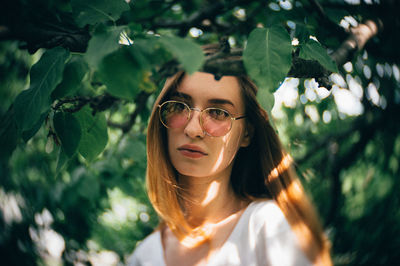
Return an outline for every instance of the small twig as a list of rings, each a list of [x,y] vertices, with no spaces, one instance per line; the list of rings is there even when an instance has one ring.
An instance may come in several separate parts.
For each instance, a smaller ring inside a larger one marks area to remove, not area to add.
[[[88,103],[90,100],[90,98],[82,96],[77,96],[75,97],[69,98],[65,98],[58,101],[57,104],[52,108],[56,111],[61,108],[64,104],[69,104],[80,105]],[[82,108],[84,106],[80,107]]]
[[[63,108],[63,111],[73,113],[77,112],[82,109],[85,105],[90,104],[90,107],[93,109],[94,113],[99,111],[103,111],[109,108],[114,102],[118,100],[118,99],[108,94],[103,94],[105,95],[101,95],[93,97],[78,96],[70,98],[66,98],[59,100],[55,106],[52,108],[56,111],[61,108],[62,108],[64,104],[70,104],[74,105],[71,107],[67,107]]]

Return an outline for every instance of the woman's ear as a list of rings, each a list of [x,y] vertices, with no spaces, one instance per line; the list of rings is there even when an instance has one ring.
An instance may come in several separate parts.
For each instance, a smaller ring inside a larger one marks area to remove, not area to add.
[[[243,138],[241,143],[241,147],[246,147],[250,145],[252,137],[253,137],[254,132],[254,128],[252,124],[248,123],[246,123],[245,132],[244,132],[245,134]]]

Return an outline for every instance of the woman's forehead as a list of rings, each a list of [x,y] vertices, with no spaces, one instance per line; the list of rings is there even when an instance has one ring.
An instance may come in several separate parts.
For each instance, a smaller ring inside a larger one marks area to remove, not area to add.
[[[236,77],[230,76],[224,76],[219,80],[215,80],[214,75],[207,73],[197,72],[191,75],[185,75],[182,81],[176,90],[176,92],[181,93],[188,95],[195,100],[199,100],[206,99],[204,100],[215,99],[226,99],[230,101],[239,106],[242,105],[241,93],[239,84]]]

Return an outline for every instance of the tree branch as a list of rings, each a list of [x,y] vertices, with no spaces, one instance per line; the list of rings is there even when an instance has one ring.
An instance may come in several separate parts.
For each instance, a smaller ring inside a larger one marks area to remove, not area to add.
[[[362,50],[367,42],[372,38],[378,34],[383,28],[383,23],[379,20],[375,21],[371,20],[368,20],[363,23],[357,26],[350,29],[350,35],[342,44],[331,56],[338,65],[342,65],[348,61],[353,57],[354,52]]]
[[[236,6],[243,4],[247,4],[250,2],[245,0],[228,1],[224,1],[216,0],[213,4],[206,6],[202,8],[198,11],[189,16],[187,19],[178,21],[176,20],[165,20],[161,19],[154,22],[151,28],[153,30],[165,28],[174,29],[179,29],[179,36],[185,36],[190,28],[194,27],[211,29],[214,28],[207,25],[203,25],[202,22],[206,20],[213,21],[215,22],[215,18],[219,15],[221,15],[225,10],[229,10]],[[227,25],[223,25],[219,23],[215,23],[211,26],[217,28],[226,30],[233,29]]]
[[[105,95],[100,95],[92,97],[79,96],[70,98],[65,98],[58,101],[52,109],[57,110],[63,108],[64,111],[73,113],[78,111],[82,109],[85,105],[90,104],[90,106],[93,110],[94,113],[99,112],[106,110],[112,106],[118,99],[108,94],[103,94]],[[66,104],[72,104],[72,107],[65,107]]]
[[[335,34],[340,36],[344,38],[345,34],[345,30],[336,23],[331,20],[327,15],[324,9],[320,3],[316,0],[307,0],[310,4],[312,10],[316,12],[318,15],[317,19],[326,27],[332,29],[332,30]]]
[[[219,52],[212,56],[208,56],[201,70],[202,71],[216,75],[216,77],[220,77],[226,75],[232,75],[236,76],[243,75],[243,73],[246,73],[242,58],[242,49],[238,49],[228,54],[227,53]],[[288,73],[287,77],[304,78],[315,78],[319,85],[328,88],[332,88],[328,78],[331,72],[325,69],[318,61],[312,60],[308,60],[302,59],[295,55],[293,55],[292,62],[292,66]]]
[[[148,99],[151,94],[144,91],[143,91],[138,94],[138,95],[135,100],[136,107],[135,109],[130,115],[128,120],[122,123],[116,123],[112,121],[107,121],[108,126],[111,127],[121,129],[123,133],[128,133],[134,124],[138,115],[146,108],[146,104]]]
[[[194,13],[185,20],[178,21],[174,20],[163,20],[155,21],[151,29],[166,28],[174,28],[179,29],[179,35],[184,36],[190,28],[199,24],[205,19],[215,17],[218,13],[220,11],[225,8],[223,2],[218,1],[213,4],[205,7],[197,12]]]

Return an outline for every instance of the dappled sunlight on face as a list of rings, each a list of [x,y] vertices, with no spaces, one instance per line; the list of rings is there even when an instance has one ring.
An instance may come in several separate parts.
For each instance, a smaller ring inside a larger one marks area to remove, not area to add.
[[[218,169],[223,161],[224,157],[224,154],[225,148],[222,148],[216,161],[211,171],[214,172]]]
[[[244,128],[244,120],[233,121],[231,130],[225,135],[217,137],[212,137],[204,133],[199,117],[199,112],[193,111],[192,115],[186,125],[181,128],[172,129],[168,127],[167,131],[169,155],[172,163],[178,173],[185,177],[195,177],[191,180],[196,183],[201,180],[210,181],[220,178],[229,178],[232,167],[232,163],[243,140]],[[171,93],[172,96],[166,100],[184,101],[189,107],[199,110],[203,110],[207,108],[217,108],[225,110],[235,117],[243,116],[244,112],[244,106],[240,88],[237,79],[231,76],[225,76],[220,80],[216,81],[213,75],[206,73],[197,72],[189,76],[185,76],[176,90]],[[203,151],[190,158],[191,154],[182,150],[185,145]]]
[[[212,169],[212,172],[218,171],[216,170],[220,168],[220,167],[226,156],[227,156],[225,151],[226,151],[227,146],[230,142],[232,138],[232,136],[229,132],[228,134],[222,137],[221,138],[224,145],[221,150],[215,163]],[[232,155],[232,158],[229,158],[229,162],[231,162],[232,161],[234,157]]]

